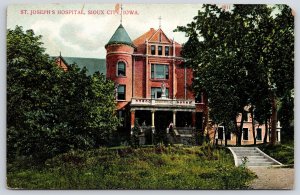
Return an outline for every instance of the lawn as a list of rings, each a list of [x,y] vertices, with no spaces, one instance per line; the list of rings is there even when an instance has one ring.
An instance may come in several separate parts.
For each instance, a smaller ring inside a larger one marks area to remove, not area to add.
[[[294,163],[294,143],[292,142],[288,142],[290,143],[286,143],[278,145],[273,146],[267,145],[260,145],[259,148],[267,154],[273,158],[277,160],[285,165],[293,165]]]
[[[46,161],[43,165],[35,166],[27,166],[20,161],[8,165],[7,184],[10,188],[33,189],[242,189],[247,188],[247,183],[256,177],[255,175],[246,168],[234,166],[233,158],[227,149],[223,148],[215,149],[208,145],[207,146],[187,147],[180,146],[166,147],[161,146],[141,148],[134,149],[129,147],[117,148],[101,148],[89,151],[74,151],[60,155]]]

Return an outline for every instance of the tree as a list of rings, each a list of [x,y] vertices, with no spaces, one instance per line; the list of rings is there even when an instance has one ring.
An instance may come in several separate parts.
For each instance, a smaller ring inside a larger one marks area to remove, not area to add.
[[[115,114],[114,87],[113,83],[105,79],[104,76],[98,73],[91,76],[86,75],[86,69],[81,70],[75,65],[70,66],[66,73],[61,69],[44,53],[45,49],[42,47],[41,36],[36,36],[32,30],[23,31],[22,27],[18,26],[13,30],[7,29],[7,110],[7,135],[8,157],[12,160],[18,156],[31,156],[36,160],[42,161],[59,153],[65,152],[71,149],[86,149],[109,144],[111,132],[118,126],[119,122]]]
[[[53,114],[53,108],[50,103],[55,101],[59,92],[57,85],[51,84],[62,72],[50,62],[48,55],[44,54],[45,49],[41,47],[43,43],[40,40],[42,36],[36,36],[32,30],[23,31],[22,27],[17,26],[14,30],[7,30],[7,37],[7,110],[7,135],[8,157],[12,158],[18,155],[32,155],[45,156],[56,152],[57,148],[53,147],[49,148],[50,143],[59,128],[64,126],[64,124],[57,124],[55,129],[52,122],[55,117]]]
[[[291,10],[286,6],[279,7],[280,14],[274,17],[272,15],[272,7],[265,5],[234,5],[231,10],[224,10],[215,5],[204,5],[202,10],[199,10],[193,21],[185,27],[181,26],[177,27],[177,31],[185,32],[189,38],[188,42],[184,45],[182,55],[187,59],[186,64],[194,69],[194,81],[193,85],[195,92],[201,90],[205,90],[209,98],[208,105],[210,109],[210,117],[217,123],[229,124],[233,122],[237,124],[236,118],[241,113],[245,112],[244,108],[247,106],[257,109],[261,115],[259,118],[267,117],[270,109],[268,106],[273,105],[273,110],[272,114],[275,116],[277,111],[272,100],[275,94],[271,91],[271,86],[277,85],[276,96],[278,96],[277,91],[288,91],[293,89],[293,20],[291,17]],[[238,136],[238,144],[241,144],[241,134],[243,126],[243,118],[240,123],[240,127],[236,126],[233,130]],[[277,43],[277,38],[285,41]],[[273,117],[273,124],[277,122],[277,119]],[[284,20],[288,25],[282,25]],[[281,68],[280,63],[285,63]],[[281,82],[281,78],[286,82]],[[257,117],[253,113],[253,118]],[[283,79],[284,75],[288,76]]]

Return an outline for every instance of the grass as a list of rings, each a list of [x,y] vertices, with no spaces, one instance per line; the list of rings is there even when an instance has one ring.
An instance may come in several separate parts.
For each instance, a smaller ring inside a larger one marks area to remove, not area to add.
[[[259,148],[264,152],[273,158],[285,165],[293,165],[294,163],[294,143],[292,142],[288,142],[290,143],[285,143],[278,145],[273,146],[267,145],[260,145]]]
[[[242,167],[235,167],[232,156],[225,148],[214,149],[209,146],[195,147],[184,147],[180,146],[170,147],[159,147],[151,147],[134,149],[129,147],[111,148],[100,148],[96,150],[86,151],[72,151],[68,153],[60,155],[46,161],[44,165],[26,167],[19,165],[23,162],[17,162],[8,166],[7,181],[8,188],[35,189],[242,189],[247,188],[247,183],[255,177],[253,173],[247,169]]]

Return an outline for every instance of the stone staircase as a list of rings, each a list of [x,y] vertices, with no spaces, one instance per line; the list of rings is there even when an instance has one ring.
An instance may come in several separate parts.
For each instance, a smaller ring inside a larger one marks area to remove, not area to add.
[[[176,143],[178,143],[186,145],[193,145],[193,131],[190,127],[189,129],[185,128],[177,128],[179,129],[174,129],[174,131],[176,138]]]
[[[234,157],[235,162],[235,166],[237,166],[242,165],[243,161],[243,159],[247,159],[245,164],[247,167],[258,166],[267,166],[282,165],[282,164],[269,156],[256,147],[228,147],[232,153]]]

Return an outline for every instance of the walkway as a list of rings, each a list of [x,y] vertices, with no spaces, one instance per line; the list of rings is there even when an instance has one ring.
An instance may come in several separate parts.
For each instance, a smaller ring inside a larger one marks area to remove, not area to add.
[[[288,168],[268,167],[247,167],[251,170],[259,177],[255,179],[250,183],[249,188],[250,189],[294,189],[294,179],[295,177],[294,172],[294,168]]]

